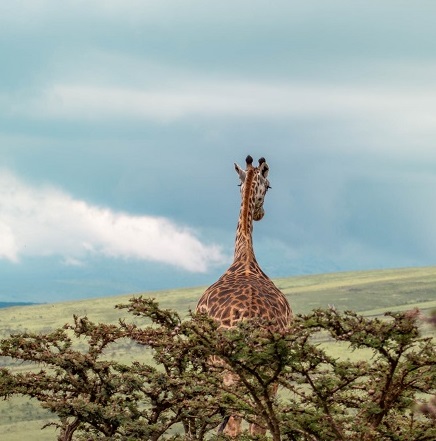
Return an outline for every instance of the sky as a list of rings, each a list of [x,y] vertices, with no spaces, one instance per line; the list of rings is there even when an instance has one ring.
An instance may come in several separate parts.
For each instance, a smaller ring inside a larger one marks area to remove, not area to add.
[[[354,270],[436,265],[436,51],[435,2],[422,0],[418,5],[399,0],[362,1],[226,0],[215,1],[187,0],[64,0],[7,0],[0,2],[0,301],[51,302],[212,284],[231,263],[240,199],[233,162],[243,165],[247,154],[268,159],[272,189],[265,198],[265,218],[254,225],[254,246],[258,262],[270,277],[275,277]]]

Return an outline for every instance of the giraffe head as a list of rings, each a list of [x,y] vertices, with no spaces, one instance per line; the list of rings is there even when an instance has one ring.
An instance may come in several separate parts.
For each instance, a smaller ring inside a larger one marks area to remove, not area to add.
[[[251,198],[247,202],[254,207],[253,214],[253,219],[257,221],[262,219],[264,215],[264,211],[263,206],[265,194],[270,187],[269,182],[267,178],[269,170],[269,167],[264,157],[259,159],[259,164],[257,167],[253,167],[253,158],[249,155],[246,159],[246,169],[242,169],[239,165],[235,163],[235,169],[239,176],[241,183],[240,185],[242,198],[247,197]],[[251,191],[247,193],[246,189],[247,185],[251,187]]]

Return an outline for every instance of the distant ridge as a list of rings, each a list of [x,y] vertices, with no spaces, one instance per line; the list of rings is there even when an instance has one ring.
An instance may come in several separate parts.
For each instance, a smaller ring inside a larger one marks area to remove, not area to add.
[[[26,306],[37,305],[40,303],[24,302],[0,302],[0,309],[3,308],[13,307],[18,306]]]

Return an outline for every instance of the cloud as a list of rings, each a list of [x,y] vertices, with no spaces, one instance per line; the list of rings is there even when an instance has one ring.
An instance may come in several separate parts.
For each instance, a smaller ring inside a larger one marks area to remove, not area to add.
[[[311,83],[297,81],[280,83],[236,80],[220,81],[194,77],[175,87],[158,87],[111,85],[87,83],[56,83],[27,100],[10,102],[10,115],[20,114],[33,119],[84,121],[92,122],[117,120],[165,122],[194,117],[235,117],[312,119],[323,118],[353,121],[364,126],[388,129],[401,134],[411,132],[434,133],[436,90],[426,87],[414,89],[404,89],[395,87],[363,85],[338,85],[315,82]]]
[[[5,258],[16,263],[18,259],[18,253],[17,246],[12,229],[6,224],[0,221],[0,236],[1,240],[0,247],[0,258]]]
[[[84,263],[80,260],[73,257],[68,256],[66,257],[65,257],[63,261],[62,260],[63,265],[71,267],[80,267],[84,266]]]
[[[76,199],[53,187],[33,187],[8,172],[3,171],[0,176],[0,258],[16,262],[23,256],[60,256],[66,265],[81,266],[88,255],[96,255],[113,258],[134,259],[154,261],[172,265],[193,272],[206,272],[211,265],[223,263],[226,259],[217,245],[207,245],[201,242],[193,230],[180,226],[163,217],[135,216],[92,205],[84,201]]]

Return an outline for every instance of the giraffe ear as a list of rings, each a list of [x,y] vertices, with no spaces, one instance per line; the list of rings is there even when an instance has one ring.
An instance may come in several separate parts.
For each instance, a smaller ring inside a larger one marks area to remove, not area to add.
[[[261,175],[265,178],[267,178],[269,171],[269,167],[264,158],[261,158],[259,161],[259,168]]]
[[[245,180],[246,173],[238,164],[234,163],[235,169],[241,181],[242,182],[246,181]]]

